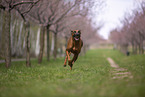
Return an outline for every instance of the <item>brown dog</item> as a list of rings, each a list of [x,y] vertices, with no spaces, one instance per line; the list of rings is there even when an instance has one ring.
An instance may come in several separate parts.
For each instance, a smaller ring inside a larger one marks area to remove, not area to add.
[[[83,45],[83,42],[80,37],[81,35],[81,31],[79,30],[73,30],[75,31],[71,31],[71,36],[68,41],[66,51],[66,56],[64,64],[64,67],[66,67],[67,59],[68,61],[68,66],[69,64],[71,71],[72,69],[72,67],[74,63],[77,59]],[[74,55],[72,61],[70,58],[70,54],[73,53]]]

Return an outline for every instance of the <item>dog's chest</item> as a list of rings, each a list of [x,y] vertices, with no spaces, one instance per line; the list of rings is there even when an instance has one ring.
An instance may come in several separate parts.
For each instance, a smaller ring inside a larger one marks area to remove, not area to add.
[[[74,51],[72,52],[79,53],[80,51],[80,45],[79,44],[75,44],[72,49]]]
[[[77,47],[73,47],[73,51],[78,51],[78,48]]]

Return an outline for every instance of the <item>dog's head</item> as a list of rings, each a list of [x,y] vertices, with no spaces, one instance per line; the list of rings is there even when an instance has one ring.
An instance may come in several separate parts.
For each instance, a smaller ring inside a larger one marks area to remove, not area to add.
[[[81,32],[80,30],[74,30],[70,32],[72,33],[71,34],[73,38],[75,41],[79,41],[80,40]]]

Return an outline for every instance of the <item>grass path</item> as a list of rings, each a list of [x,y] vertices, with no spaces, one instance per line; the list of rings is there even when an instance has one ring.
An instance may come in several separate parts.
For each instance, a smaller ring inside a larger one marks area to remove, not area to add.
[[[120,68],[113,60],[113,58],[112,60],[109,56],[107,59],[110,64],[111,67],[116,68],[112,71],[111,71],[113,75],[113,79],[118,79],[129,78],[133,78],[132,74],[130,74],[132,73],[127,71],[129,70],[122,68]]]
[[[38,66],[37,60],[32,60],[32,67],[28,69],[25,65],[25,61],[13,62],[11,67],[10,69],[6,69],[3,63],[1,64],[0,65],[0,97],[141,97],[145,96],[145,92],[144,94],[145,88],[145,57],[144,55],[127,57],[120,53],[121,52],[110,50],[102,50],[98,49],[100,50],[89,50],[85,56],[80,56],[73,66],[73,70],[71,72],[68,65],[65,69],[63,66],[64,58],[60,58],[55,61],[51,59],[48,63],[44,58],[42,64]],[[108,58],[108,57],[112,58],[119,66],[120,68],[124,68],[125,69],[132,74],[133,78],[129,79],[125,77],[121,79],[112,79],[114,73],[116,68],[111,67],[109,63],[106,58]]]

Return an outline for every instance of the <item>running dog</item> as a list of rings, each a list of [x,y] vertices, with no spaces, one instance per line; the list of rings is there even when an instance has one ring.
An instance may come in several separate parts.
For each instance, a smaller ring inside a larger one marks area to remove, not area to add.
[[[81,31],[79,30],[75,30],[71,31],[71,36],[68,41],[66,51],[66,57],[64,63],[64,67],[66,67],[67,59],[68,61],[68,65],[70,66],[70,70],[72,70],[72,67],[74,63],[77,59],[79,54],[81,51],[81,49],[83,45],[83,41],[81,39]],[[70,56],[71,53],[75,54],[74,55],[71,61]]]

